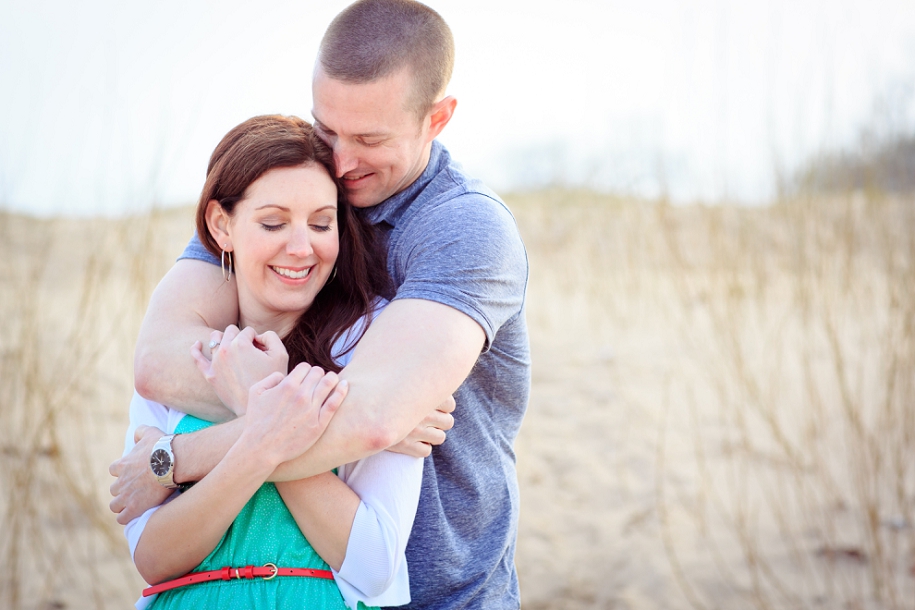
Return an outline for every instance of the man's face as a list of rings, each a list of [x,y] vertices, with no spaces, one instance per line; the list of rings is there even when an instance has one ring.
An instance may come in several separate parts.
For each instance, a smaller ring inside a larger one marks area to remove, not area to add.
[[[374,206],[401,191],[414,182],[423,172],[428,162],[431,141],[428,114],[421,120],[406,106],[412,81],[408,69],[367,84],[351,84],[326,76],[319,65],[316,69],[313,81],[314,106],[312,112],[317,133],[333,149],[337,172],[351,204],[360,208]]]

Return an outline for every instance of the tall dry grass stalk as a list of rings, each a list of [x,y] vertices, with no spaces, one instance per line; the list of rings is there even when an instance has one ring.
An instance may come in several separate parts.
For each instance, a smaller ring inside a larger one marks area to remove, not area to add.
[[[0,414],[0,516],[0,606],[7,608],[91,608],[122,607],[131,605],[141,584],[129,562],[121,532],[107,508],[108,465],[120,452],[112,439],[123,438],[132,382],[132,351],[141,315],[153,287],[174,255],[165,214],[121,220],[37,220],[5,213],[0,220],[0,307],[6,324],[0,343]],[[191,222],[185,221],[184,239]]]
[[[696,523],[715,515],[735,537],[748,569],[743,584],[752,590],[756,607],[800,606],[817,599],[890,608],[912,607],[915,541],[912,530],[915,498],[915,333],[915,208],[910,201],[893,201],[860,195],[826,200],[787,201],[758,213],[721,208],[705,212],[705,231],[689,231],[684,223],[662,216],[663,234],[679,272],[673,275],[681,300],[696,304],[684,312],[680,328],[702,363],[695,372],[706,379],[692,384],[714,389],[710,400],[724,433],[695,436],[697,457],[717,447],[731,457],[714,469],[698,459],[703,484],[713,500]],[[768,556],[777,545],[787,557],[778,570]],[[707,235],[705,249],[688,243],[687,232]]]
[[[734,608],[912,608],[915,605],[915,202],[871,193],[781,201],[769,208],[672,207],[663,203],[629,203],[588,193],[548,192],[511,199],[533,260],[529,305],[537,352],[573,386],[592,383],[577,372],[599,370],[609,391],[601,400],[562,398],[562,408],[535,400],[522,434],[521,456],[538,462],[529,424],[540,417],[554,426],[572,416],[603,426],[603,442],[585,450],[602,453],[604,463],[591,463],[591,493],[604,498],[593,509],[612,522],[614,498],[628,496],[639,524],[650,521],[652,542],[633,541],[628,522],[606,527],[604,554],[631,558],[648,546],[662,548],[668,559],[666,582],[677,582],[678,595],[620,582],[615,594],[594,577],[573,590],[545,587],[536,578],[527,581],[533,607],[651,607],[632,600],[654,594],[657,607]],[[541,472],[523,479],[526,500],[539,493]],[[565,517],[602,532],[600,519],[569,514]],[[652,468],[631,464],[632,455],[652,455]],[[568,578],[580,577],[593,557],[587,554]],[[530,540],[547,535],[545,527],[528,527]],[[653,506],[646,506],[648,486],[640,479],[650,475]],[[634,581],[645,577],[621,557]],[[573,473],[585,460],[583,457],[564,466]],[[582,429],[566,450],[588,438]],[[662,569],[645,558],[644,570]]]

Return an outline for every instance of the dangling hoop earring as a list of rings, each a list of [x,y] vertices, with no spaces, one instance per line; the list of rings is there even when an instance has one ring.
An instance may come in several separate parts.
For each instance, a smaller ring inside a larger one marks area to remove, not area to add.
[[[333,269],[330,277],[327,282],[328,284],[332,282],[336,277],[337,272],[337,268],[336,263]]]
[[[231,251],[227,252],[225,248],[228,244],[224,244],[222,251],[221,260],[221,264],[222,272],[226,282],[229,282],[231,277],[233,264],[232,255]],[[227,253],[229,262],[227,268],[225,262]]]

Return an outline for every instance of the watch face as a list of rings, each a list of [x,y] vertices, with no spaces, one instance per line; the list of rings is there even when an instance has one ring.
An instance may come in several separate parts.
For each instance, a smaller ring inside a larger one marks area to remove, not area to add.
[[[163,449],[156,449],[151,455],[150,462],[152,471],[155,475],[160,477],[166,475],[169,471],[171,467],[171,459],[167,451]]]

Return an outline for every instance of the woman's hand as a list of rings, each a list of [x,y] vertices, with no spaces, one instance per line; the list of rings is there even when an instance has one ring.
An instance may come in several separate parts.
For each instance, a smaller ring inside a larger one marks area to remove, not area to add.
[[[309,449],[323,433],[348,391],[348,384],[332,372],[326,373],[320,368],[301,363],[284,378],[280,373],[274,373],[252,387],[250,391],[244,430],[237,443],[255,450],[251,455],[266,459],[274,466],[297,457]]]
[[[446,432],[454,427],[454,418],[452,413],[455,409],[456,404],[453,396],[449,396],[444,402],[437,406],[435,410],[428,414],[412,432],[404,439],[398,443],[388,448],[388,450],[413,457],[428,457],[431,453],[432,447],[443,444],[446,439]]]
[[[200,341],[195,342],[191,349],[191,353],[197,364],[198,368],[214,389],[224,404],[238,416],[245,414],[250,389],[258,382],[275,372],[285,375],[288,369],[288,354],[278,335],[271,330],[258,336],[253,328],[249,327],[241,331],[234,325],[229,325],[223,334],[215,330],[211,336],[211,343],[218,344],[211,351],[211,360],[205,357]]]

